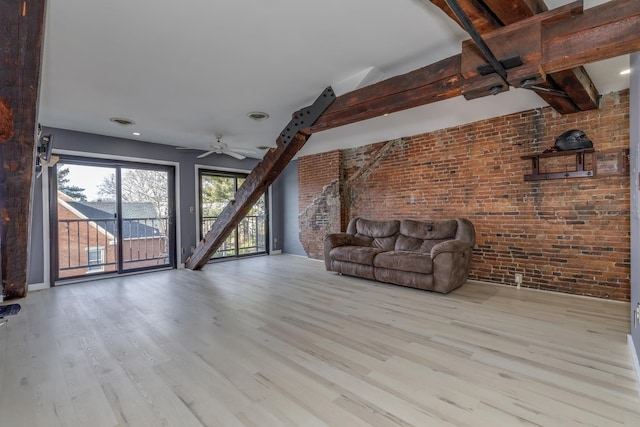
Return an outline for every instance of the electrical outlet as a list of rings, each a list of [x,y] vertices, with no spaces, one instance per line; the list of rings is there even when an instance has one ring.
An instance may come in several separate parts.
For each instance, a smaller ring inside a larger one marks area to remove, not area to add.
[[[634,327],[637,327],[640,322],[640,303],[638,303],[635,310],[634,311]]]
[[[520,289],[521,283],[522,285],[523,276],[522,274],[516,273],[515,276],[515,284],[516,284],[518,289]]]

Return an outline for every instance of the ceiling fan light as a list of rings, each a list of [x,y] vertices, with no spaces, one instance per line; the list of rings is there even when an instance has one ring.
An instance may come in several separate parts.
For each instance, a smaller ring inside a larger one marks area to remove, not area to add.
[[[258,121],[263,121],[268,119],[270,115],[264,112],[254,111],[256,112],[251,112],[246,115],[253,120]]]

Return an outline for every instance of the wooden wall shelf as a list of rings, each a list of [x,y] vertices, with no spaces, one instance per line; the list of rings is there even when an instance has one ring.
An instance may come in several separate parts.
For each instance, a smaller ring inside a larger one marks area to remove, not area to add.
[[[629,169],[628,164],[629,149],[615,149],[596,152],[593,148],[589,149],[585,149],[547,153],[543,153],[521,156],[522,159],[526,160],[530,159],[532,163],[532,173],[524,176],[525,181],[544,180],[589,177],[602,177],[628,174]],[[540,172],[540,165],[541,159],[555,158],[565,156],[571,156],[575,156],[575,170],[569,171],[545,173]],[[592,154],[591,170],[585,169],[585,154]]]
[[[532,163],[532,173],[524,176],[525,181],[560,179],[586,177],[592,177],[595,175],[594,170],[585,170],[585,154],[593,153],[595,150],[591,148],[589,149],[585,149],[547,153],[542,153],[530,155],[522,156],[521,159],[530,159]],[[574,155],[576,159],[576,163],[575,170],[571,171],[544,173],[540,173],[540,159],[564,156],[569,156]]]

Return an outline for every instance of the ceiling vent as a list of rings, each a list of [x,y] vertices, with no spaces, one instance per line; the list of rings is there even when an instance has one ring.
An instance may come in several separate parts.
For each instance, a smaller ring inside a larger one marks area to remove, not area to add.
[[[248,117],[256,121],[263,121],[269,118],[269,116],[267,113],[263,112],[251,112],[247,114]]]

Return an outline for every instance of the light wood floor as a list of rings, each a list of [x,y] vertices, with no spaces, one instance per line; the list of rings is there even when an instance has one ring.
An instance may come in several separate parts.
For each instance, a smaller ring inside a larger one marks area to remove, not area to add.
[[[21,302],[24,310],[0,329],[0,425],[7,426],[354,426],[640,426],[640,402],[627,343],[629,304],[471,283],[446,296],[324,272],[324,264],[298,257],[282,255],[207,265],[203,272],[169,271],[76,284],[31,293]]]

